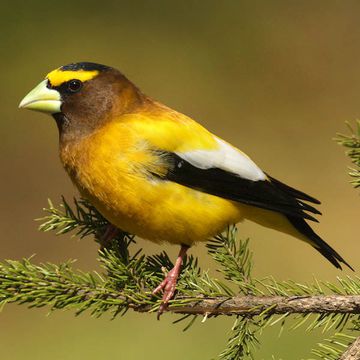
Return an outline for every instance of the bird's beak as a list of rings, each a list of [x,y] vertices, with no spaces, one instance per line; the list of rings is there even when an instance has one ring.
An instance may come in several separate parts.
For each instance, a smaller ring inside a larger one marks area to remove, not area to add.
[[[48,81],[44,80],[25,96],[18,106],[21,108],[43,112],[52,114],[61,112],[61,97],[59,92],[55,90],[47,88]]]

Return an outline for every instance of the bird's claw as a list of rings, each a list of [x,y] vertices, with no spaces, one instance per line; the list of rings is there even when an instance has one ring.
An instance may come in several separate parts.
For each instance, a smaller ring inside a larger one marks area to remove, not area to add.
[[[164,291],[162,299],[162,303],[160,305],[157,316],[158,321],[163,312],[167,310],[168,305],[169,301],[173,298],[176,290],[177,280],[179,276],[182,262],[187,250],[189,247],[185,245],[182,245],[174,266],[168,273],[165,278],[155,289],[152,293],[154,295],[158,293],[158,292],[162,290]]]
[[[166,311],[168,306],[169,301],[171,300],[174,295],[176,290],[176,286],[179,273],[176,268],[173,268],[167,275],[163,281],[156,287],[152,293],[154,295],[161,291],[162,290],[164,291],[162,299],[162,303],[161,303],[157,314],[157,318],[159,319],[162,313]]]
[[[100,244],[100,248],[101,250],[109,248],[111,244],[111,241],[119,234],[120,230],[116,227],[113,225],[109,223],[106,227],[105,232],[100,236],[98,240]]]

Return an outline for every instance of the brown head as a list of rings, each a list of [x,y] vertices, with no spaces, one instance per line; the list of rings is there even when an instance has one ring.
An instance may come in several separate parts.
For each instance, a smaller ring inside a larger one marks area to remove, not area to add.
[[[19,107],[51,114],[55,119],[59,128],[60,140],[65,142],[82,138],[108,122],[123,114],[132,112],[146,101],[146,97],[123,75],[116,69],[103,65],[85,62],[80,62],[63,66],[49,73],[43,81],[22,100]]]

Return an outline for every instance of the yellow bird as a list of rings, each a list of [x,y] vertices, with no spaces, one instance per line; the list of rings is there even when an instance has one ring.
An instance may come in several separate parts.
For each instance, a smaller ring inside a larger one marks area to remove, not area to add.
[[[20,107],[52,114],[59,129],[60,157],[62,164],[83,197],[87,198],[113,226],[107,230],[107,238],[114,235],[114,227],[158,243],[166,241],[181,246],[181,250],[173,268],[154,292],[164,291],[161,312],[173,296],[183,257],[190,246],[199,241],[205,241],[224,230],[227,226],[246,219],[293,236],[310,244],[339,269],[342,262],[350,267],[343,258],[314,232],[305,220],[316,220],[311,214],[321,213],[308,203],[320,204],[318,200],[275,179],[264,172],[244,153],[210,132],[190,118],[152,99],[144,94],[119,71],[108,66],[85,62],[63,66],[49,73],[44,80],[21,101]]]

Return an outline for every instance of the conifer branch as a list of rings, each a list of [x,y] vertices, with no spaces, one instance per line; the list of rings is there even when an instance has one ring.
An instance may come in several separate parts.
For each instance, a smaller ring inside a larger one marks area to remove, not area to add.
[[[355,339],[355,340],[348,348],[343,354],[340,358],[340,360],[356,360],[360,359],[360,337],[359,337]]]
[[[350,131],[350,135],[338,134],[335,140],[338,144],[347,148],[346,154],[350,159],[355,166],[349,168],[349,174],[352,179],[351,182],[355,188],[360,187],[360,120],[356,120],[355,130],[348,122],[347,125]]]
[[[276,314],[337,314],[345,313],[350,314],[360,314],[360,295],[329,295],[307,296],[292,296],[288,297],[282,296],[253,296],[236,296],[232,298],[218,297],[194,301],[180,306],[172,306],[169,310],[175,313],[205,315],[242,315],[251,317],[265,313],[269,315]],[[141,311],[147,311],[146,307]]]
[[[109,286],[112,279],[108,279],[104,276],[96,273],[85,273],[73,270],[70,262],[59,265],[49,264],[34,265],[29,259],[21,261],[8,261],[0,265],[0,304],[14,302],[20,304],[27,304],[31,307],[41,307],[47,305],[55,309],[74,308],[78,314],[87,309],[98,316],[110,310],[113,314],[121,310],[133,309],[140,312],[153,312],[159,304],[159,299],[150,297],[150,289],[141,289],[136,293],[127,288],[117,290]],[[199,297],[189,296],[178,296],[172,303],[168,311],[182,314],[211,316],[224,315],[241,315],[249,318],[260,315],[299,314],[360,314],[360,295],[348,295],[286,296],[258,296],[248,295],[231,297],[222,295],[206,296],[202,293]],[[360,287],[360,280],[356,286]]]
[[[304,325],[308,331],[319,327],[326,331],[332,328],[342,329],[350,323],[354,326],[360,326],[360,278],[356,277],[338,278],[337,284],[315,280],[310,284],[300,283],[292,281],[278,281],[271,277],[257,279],[252,276],[253,263],[248,240],[238,240],[235,227],[230,227],[226,232],[217,236],[207,244],[208,251],[219,266],[219,270],[225,278],[225,282],[218,280],[199,268],[197,259],[191,256],[186,257],[179,282],[177,295],[170,303],[169,312],[183,315],[177,322],[191,318],[186,330],[192,325],[197,316],[208,318],[223,315],[231,315],[236,317],[227,348],[219,355],[220,360],[254,359],[254,351],[259,343],[258,339],[263,328],[284,322],[290,316],[296,319],[293,329]],[[159,296],[152,296],[151,292],[162,279],[165,271],[171,270],[173,264],[165,252],[147,257],[141,250],[131,254],[131,245],[136,241],[134,237],[124,232],[119,232],[111,242],[109,248],[99,251],[99,260],[103,269],[101,274],[96,272],[86,273],[74,270],[72,261],[60,265],[48,264],[34,265],[32,258],[19,261],[10,260],[0,264],[0,306],[9,303],[27,304],[30,308],[48,306],[53,310],[60,309],[73,309],[77,315],[87,311],[98,317],[108,312],[113,317],[125,313],[130,309],[140,312],[156,312],[161,302]],[[41,231],[53,231],[60,235],[71,231],[81,237],[92,235],[99,240],[109,223],[86,200],[74,200],[74,209],[64,199],[60,207],[54,207],[51,201],[40,226]],[[322,345],[321,350],[314,350],[314,354],[321,354],[330,345]],[[331,348],[332,355],[336,351]]]
[[[348,350],[352,343],[354,342],[355,338],[354,336],[344,333],[336,333],[328,339],[327,339],[322,343],[318,344],[317,348],[312,350],[312,354],[316,356],[321,359],[330,360],[338,360],[347,355]],[[349,359],[346,357],[344,359]]]

